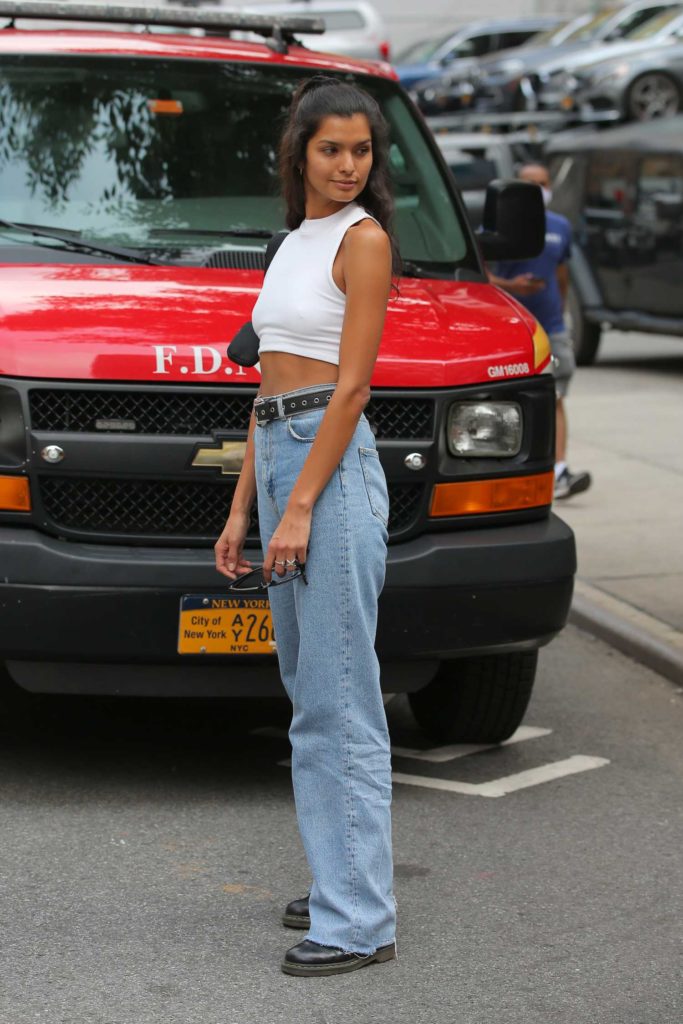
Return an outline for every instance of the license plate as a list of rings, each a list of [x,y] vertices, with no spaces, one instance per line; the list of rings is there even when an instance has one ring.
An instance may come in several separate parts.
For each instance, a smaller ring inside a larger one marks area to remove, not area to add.
[[[267,597],[227,596],[223,594],[183,595],[180,605],[178,653],[185,654],[257,655],[272,654],[276,651],[270,607]]]

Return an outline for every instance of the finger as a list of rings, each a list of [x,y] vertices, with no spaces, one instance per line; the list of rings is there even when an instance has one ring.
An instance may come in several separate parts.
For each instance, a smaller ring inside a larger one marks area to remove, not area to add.
[[[227,572],[225,563],[227,551],[227,544],[220,540],[214,545],[215,557],[215,567],[218,572],[227,576]]]
[[[274,559],[274,554],[269,547],[264,560],[262,568],[262,574],[265,582],[270,583],[272,578],[273,563]]]

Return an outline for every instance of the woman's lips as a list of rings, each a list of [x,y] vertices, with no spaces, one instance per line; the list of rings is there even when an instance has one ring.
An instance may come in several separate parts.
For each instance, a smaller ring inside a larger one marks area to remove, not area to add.
[[[351,190],[357,187],[357,182],[342,182],[333,180],[333,184],[337,187],[346,190]]]

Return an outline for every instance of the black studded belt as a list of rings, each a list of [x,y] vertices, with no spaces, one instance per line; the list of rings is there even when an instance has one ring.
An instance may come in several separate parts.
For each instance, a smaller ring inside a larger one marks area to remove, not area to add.
[[[313,388],[297,393],[292,393],[268,397],[260,397],[255,400],[254,409],[257,425],[263,425],[277,419],[281,419],[304,412],[324,408],[329,402],[334,392],[334,387],[326,386],[318,388]]]

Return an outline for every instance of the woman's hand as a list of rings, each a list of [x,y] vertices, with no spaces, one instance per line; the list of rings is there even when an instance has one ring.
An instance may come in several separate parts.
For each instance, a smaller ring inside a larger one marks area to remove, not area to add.
[[[251,563],[241,556],[249,525],[249,513],[244,511],[231,510],[224,529],[214,547],[217,571],[232,580],[239,576],[251,570]]]
[[[292,569],[295,565],[287,566],[285,562],[297,560],[301,566],[305,564],[311,527],[312,511],[308,509],[292,509],[288,507],[272,537],[268,547],[263,565],[263,578],[270,583],[273,569],[278,576],[284,576],[288,569]]]

